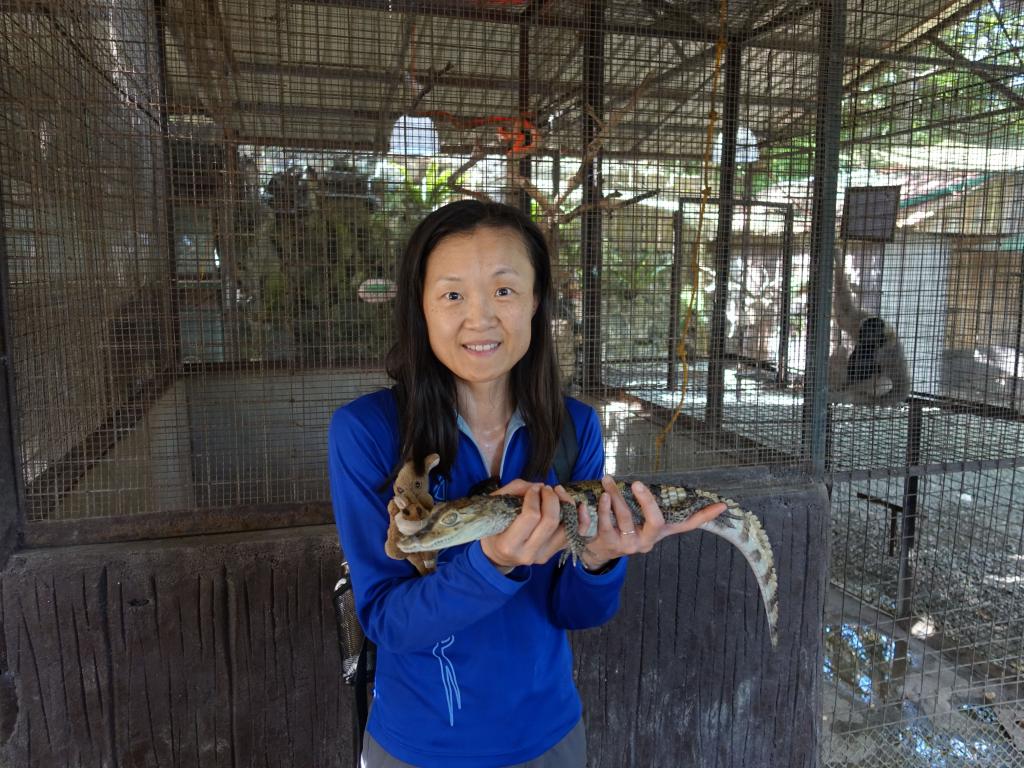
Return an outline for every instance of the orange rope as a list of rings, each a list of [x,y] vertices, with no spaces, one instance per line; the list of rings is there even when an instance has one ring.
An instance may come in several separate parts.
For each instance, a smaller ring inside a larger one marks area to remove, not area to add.
[[[686,311],[682,334],[676,350],[682,369],[682,389],[680,398],[667,423],[656,438],[655,470],[660,470],[663,458],[662,453],[666,440],[682,410],[685,401],[689,375],[687,363],[686,342],[694,310],[700,282],[699,263],[699,250],[706,206],[711,193],[710,184],[710,170],[715,126],[718,116],[715,105],[722,60],[726,44],[726,31],[728,7],[728,0],[719,0],[719,33],[716,43],[710,97],[711,108],[709,113],[702,160],[702,190],[696,230],[691,251],[690,265],[692,280],[692,287]]]
[[[505,154],[512,159],[532,154],[539,148],[539,133],[533,121],[533,116],[524,113],[518,116],[491,115],[482,117],[460,118],[450,112],[439,110],[431,111],[417,111],[415,116],[426,117],[436,120],[443,120],[458,129],[466,129],[489,125],[496,125],[496,131],[499,141],[510,145]],[[412,83],[416,85],[416,25],[413,21],[410,34],[409,59],[409,76]]]
[[[436,121],[444,121],[458,129],[469,129],[494,124],[499,141],[510,144],[506,154],[512,158],[534,153],[538,147],[538,131],[531,116],[527,115],[514,116],[496,115],[477,117],[461,118],[449,112],[441,110],[423,110],[415,112],[417,116],[428,117]]]

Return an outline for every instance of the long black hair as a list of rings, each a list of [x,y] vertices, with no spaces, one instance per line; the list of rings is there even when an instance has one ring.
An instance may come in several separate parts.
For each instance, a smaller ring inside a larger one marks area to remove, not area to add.
[[[480,228],[506,229],[518,234],[524,242],[535,273],[534,294],[538,304],[532,318],[531,342],[526,353],[510,372],[511,405],[519,408],[530,435],[532,451],[525,468],[526,478],[543,480],[552,464],[563,420],[562,390],[551,331],[553,296],[551,261],[548,244],[541,230],[523,212],[511,206],[469,199],[446,204],[423,219],[411,236],[398,269],[394,319],[397,340],[386,356],[386,372],[396,381],[401,437],[399,464],[412,460],[421,469],[426,455],[437,452],[442,458],[437,470],[448,476],[458,443],[456,386],[454,376],[435,356],[430,346],[422,302],[427,261],[434,248],[447,236],[471,233]]]

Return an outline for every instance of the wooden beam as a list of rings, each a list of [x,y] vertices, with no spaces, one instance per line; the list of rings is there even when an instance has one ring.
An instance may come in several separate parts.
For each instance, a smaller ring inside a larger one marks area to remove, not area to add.
[[[411,13],[428,16],[435,16],[481,22],[514,25],[518,26],[523,17],[523,11],[508,11],[489,6],[482,6],[475,3],[453,2],[446,0],[291,0],[297,4],[330,6],[393,13]],[[640,37],[685,40],[704,40],[713,39],[716,33],[702,26],[689,26],[680,22],[654,25],[644,24],[624,24],[608,23],[606,34]],[[579,31],[582,25],[579,17],[554,13],[540,13],[532,20],[533,24],[543,27]]]
[[[601,341],[602,287],[601,283],[602,263],[602,213],[596,206],[603,196],[601,167],[602,153],[587,157],[587,152],[600,131],[599,116],[604,116],[605,52],[605,27],[607,12],[606,0],[586,0],[586,23],[584,31],[584,87],[581,95],[583,107],[582,124],[582,144],[585,167],[583,168],[582,203],[584,207],[591,206],[582,217],[580,250],[582,281],[583,389],[594,391],[600,386],[602,367]]]
[[[178,537],[247,532],[330,524],[334,521],[330,501],[317,502],[252,505],[237,505],[225,508],[187,509],[100,518],[91,518],[27,523],[25,528],[24,547],[33,549],[40,548],[101,544],[145,540],[170,539]]]
[[[244,62],[238,65],[240,73],[262,77],[307,78],[312,80],[387,83],[402,79],[386,71],[354,67]],[[435,75],[434,86],[463,90],[476,90],[510,93],[518,92],[518,81],[507,77],[479,75],[462,75],[452,72]],[[645,89],[645,98],[677,100],[692,97],[692,88],[665,86],[665,81],[681,73],[693,71],[694,67],[707,60],[707,51],[686,58],[679,63],[654,76],[649,87]],[[540,78],[533,77],[531,91],[536,94],[548,94],[562,91],[578,95],[583,80],[566,80],[549,77]],[[607,95],[627,101],[632,97],[636,82],[606,82]],[[752,94],[753,103],[771,103],[768,99]],[[398,114],[394,109],[390,114]]]

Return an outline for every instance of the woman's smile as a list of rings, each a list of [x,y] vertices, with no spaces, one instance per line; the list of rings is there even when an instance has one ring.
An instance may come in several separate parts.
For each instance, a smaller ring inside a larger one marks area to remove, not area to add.
[[[483,343],[469,344],[463,345],[471,352],[481,354],[489,353],[497,349],[499,345],[498,341],[497,342]]]

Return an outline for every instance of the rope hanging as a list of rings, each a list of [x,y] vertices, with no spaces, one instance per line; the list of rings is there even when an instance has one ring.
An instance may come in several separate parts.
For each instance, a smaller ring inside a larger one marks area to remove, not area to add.
[[[702,156],[702,189],[696,229],[690,254],[690,264],[692,288],[685,312],[683,328],[676,350],[682,369],[682,384],[680,398],[668,421],[656,438],[655,470],[660,470],[662,466],[664,445],[685,403],[689,374],[687,362],[686,343],[698,293],[700,288],[699,251],[707,201],[711,196],[710,179],[711,160],[713,150],[715,126],[719,116],[715,106],[723,56],[727,43],[728,0],[719,0],[719,27],[716,42],[710,96],[710,106]]]

